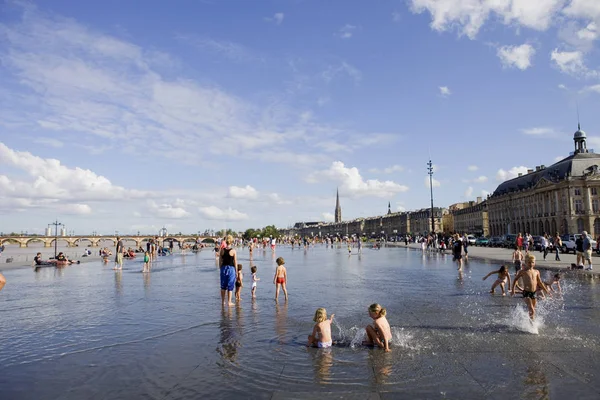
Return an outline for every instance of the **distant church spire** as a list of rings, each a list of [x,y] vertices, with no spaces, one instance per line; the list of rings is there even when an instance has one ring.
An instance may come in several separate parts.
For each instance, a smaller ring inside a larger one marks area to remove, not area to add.
[[[392,203],[388,202],[388,210],[387,214],[391,214],[392,213],[391,210],[391,204]]]
[[[336,189],[336,204],[335,211],[334,216],[335,214],[335,223],[343,222],[342,221],[341,208],[339,198],[339,189]]]

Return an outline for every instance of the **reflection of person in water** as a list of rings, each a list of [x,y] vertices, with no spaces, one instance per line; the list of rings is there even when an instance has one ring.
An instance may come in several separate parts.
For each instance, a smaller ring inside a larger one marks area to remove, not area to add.
[[[122,294],[122,279],[121,281],[122,275],[122,270],[115,270],[115,293],[117,297],[120,297]]]
[[[1,290],[3,286],[4,286],[6,282],[6,278],[0,273],[0,290]]]
[[[228,307],[222,307],[221,320],[219,325],[220,329],[220,339],[218,343],[217,352],[223,357],[224,361],[235,362],[237,357],[237,348],[239,344],[235,339],[235,332],[233,331],[232,310]]]
[[[284,339],[287,332],[286,326],[287,322],[287,302],[282,305],[276,302],[276,306],[275,327],[276,331],[280,344],[286,343]]]
[[[326,348],[318,351],[313,351],[309,352],[311,355],[315,374],[315,378],[318,383],[322,384],[326,384],[331,383],[330,379],[331,375],[331,368],[333,364],[333,348]]]

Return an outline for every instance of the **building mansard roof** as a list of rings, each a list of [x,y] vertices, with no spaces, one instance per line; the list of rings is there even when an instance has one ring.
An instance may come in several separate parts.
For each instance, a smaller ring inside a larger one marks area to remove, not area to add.
[[[540,180],[544,179],[550,182],[557,183],[564,180],[568,177],[581,177],[595,173],[597,173],[600,166],[600,155],[593,153],[576,153],[548,167],[542,166],[536,167],[536,170],[504,182],[497,187],[492,196],[498,196],[517,191],[534,187]]]

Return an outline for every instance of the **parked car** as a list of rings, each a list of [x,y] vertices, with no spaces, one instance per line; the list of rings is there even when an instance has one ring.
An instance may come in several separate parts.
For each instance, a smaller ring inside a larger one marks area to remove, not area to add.
[[[501,247],[503,244],[503,238],[498,236],[494,236],[496,237],[491,237],[488,243],[488,246],[491,247]]]
[[[502,247],[509,248],[511,249],[515,247],[517,235],[513,234],[508,234],[506,235],[505,236],[504,234]]]
[[[489,238],[483,237],[484,236],[477,238],[475,242],[475,246],[488,246],[489,242]]]
[[[476,241],[476,239],[474,235],[467,235],[467,240],[470,246],[471,245],[475,245]]]
[[[541,251],[542,245],[542,236],[533,236],[533,249],[539,251]]]
[[[562,252],[567,253],[571,252],[576,255],[576,242],[577,238],[581,237],[581,234],[575,234],[573,235],[561,235],[562,247]],[[597,248],[597,243],[594,239],[590,239],[591,244],[591,248],[593,249]]]

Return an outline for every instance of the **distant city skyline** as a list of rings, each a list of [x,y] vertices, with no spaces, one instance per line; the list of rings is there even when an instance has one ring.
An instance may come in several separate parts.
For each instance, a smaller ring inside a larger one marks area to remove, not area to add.
[[[600,57],[600,8],[596,0],[550,0],[521,6],[516,2],[441,0],[380,1],[376,7],[364,1],[298,2],[246,2],[148,1],[143,8],[131,3],[94,3],[71,0],[31,3],[7,0],[0,7],[0,231],[40,233],[56,218],[76,233],[157,232],[163,227],[176,232],[289,226],[300,221],[334,221],[336,188],[345,220],[386,214],[390,203],[392,212],[429,208],[428,160],[433,160],[434,206],[440,207],[488,196],[500,183],[539,165],[549,165],[573,152],[573,137],[579,118],[590,148],[600,149]]]

